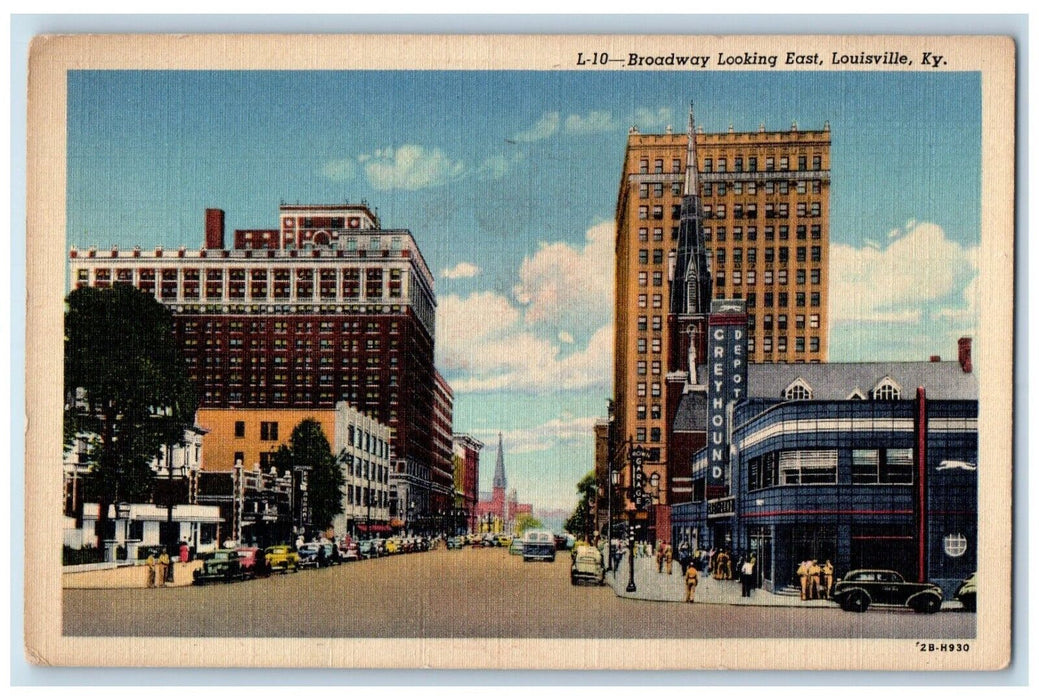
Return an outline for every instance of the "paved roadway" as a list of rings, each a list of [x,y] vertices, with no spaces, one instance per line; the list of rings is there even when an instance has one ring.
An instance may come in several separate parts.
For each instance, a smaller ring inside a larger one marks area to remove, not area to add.
[[[666,603],[628,600],[616,597],[608,586],[570,586],[568,573],[569,555],[563,551],[554,563],[525,562],[501,549],[468,549],[408,554],[244,582],[162,589],[72,589],[63,591],[63,631],[68,636],[152,636],[158,623],[166,637],[414,637],[675,638],[775,637],[952,639],[974,637],[975,615],[954,610],[923,616],[908,611],[874,610],[860,615],[839,610]]]

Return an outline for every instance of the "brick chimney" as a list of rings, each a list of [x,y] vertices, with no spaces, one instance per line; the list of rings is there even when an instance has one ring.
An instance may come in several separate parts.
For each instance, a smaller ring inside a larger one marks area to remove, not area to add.
[[[219,250],[224,248],[224,222],[225,212],[220,209],[215,209],[207,208],[205,211],[205,249]]]
[[[972,344],[972,340],[969,336],[958,339],[958,358],[961,368],[964,373],[972,373],[972,360],[971,356]]]

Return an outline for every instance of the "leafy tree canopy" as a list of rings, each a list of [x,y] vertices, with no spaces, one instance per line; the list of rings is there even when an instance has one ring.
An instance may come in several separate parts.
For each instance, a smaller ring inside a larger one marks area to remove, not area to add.
[[[152,296],[125,284],[106,289],[82,288],[71,292],[66,299],[64,338],[64,443],[69,447],[78,436],[88,439],[87,460],[91,467],[83,495],[102,504],[101,520],[107,521],[107,504],[149,498],[153,477],[149,464],[165,446],[182,442],[184,428],[193,424],[198,399],[173,334],[171,313]]]
[[[527,513],[520,513],[516,518],[514,528],[517,535],[522,535],[525,531],[533,529],[539,529],[544,527],[542,521]]]
[[[288,445],[282,445],[273,458],[280,472],[296,466],[310,467],[307,478],[311,525],[318,530],[323,530],[329,527],[336,516],[343,512],[342,499],[345,481],[342,471],[319,422],[313,418],[305,418],[294,428]]]
[[[594,527],[591,512],[593,506],[589,504],[594,502],[597,488],[594,470],[586,474],[578,483],[576,487],[578,498],[576,506],[572,514],[564,523],[564,529],[575,534],[588,531],[590,527]]]

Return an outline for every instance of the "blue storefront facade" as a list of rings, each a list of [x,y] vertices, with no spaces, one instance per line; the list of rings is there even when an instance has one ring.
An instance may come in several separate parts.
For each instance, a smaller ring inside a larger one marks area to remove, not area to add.
[[[774,591],[794,584],[798,563],[806,559],[832,560],[838,577],[855,568],[892,568],[910,580],[928,579],[940,585],[949,597],[961,580],[975,570],[977,559],[977,389],[968,358],[964,364],[961,345],[961,362],[873,363],[802,365],[751,365],[747,382],[749,397],[733,407],[725,496],[708,499],[705,487],[708,467],[706,449],[694,455],[692,501],[671,508],[672,543],[686,541],[696,549],[726,548],[741,554],[756,553],[760,585]]]

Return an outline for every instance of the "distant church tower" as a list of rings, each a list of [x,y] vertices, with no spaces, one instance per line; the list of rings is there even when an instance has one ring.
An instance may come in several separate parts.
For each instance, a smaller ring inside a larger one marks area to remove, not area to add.
[[[706,343],[706,320],[712,297],[712,286],[708,264],[703,226],[696,149],[696,133],[692,103],[689,112],[686,169],[675,263],[670,297],[668,327],[670,332],[668,372],[688,372],[687,382],[692,385],[700,385],[695,366],[705,363]]]
[[[493,488],[504,490],[507,486],[507,481],[504,469],[503,448],[502,435],[499,431],[499,440],[496,464],[493,480]]]

